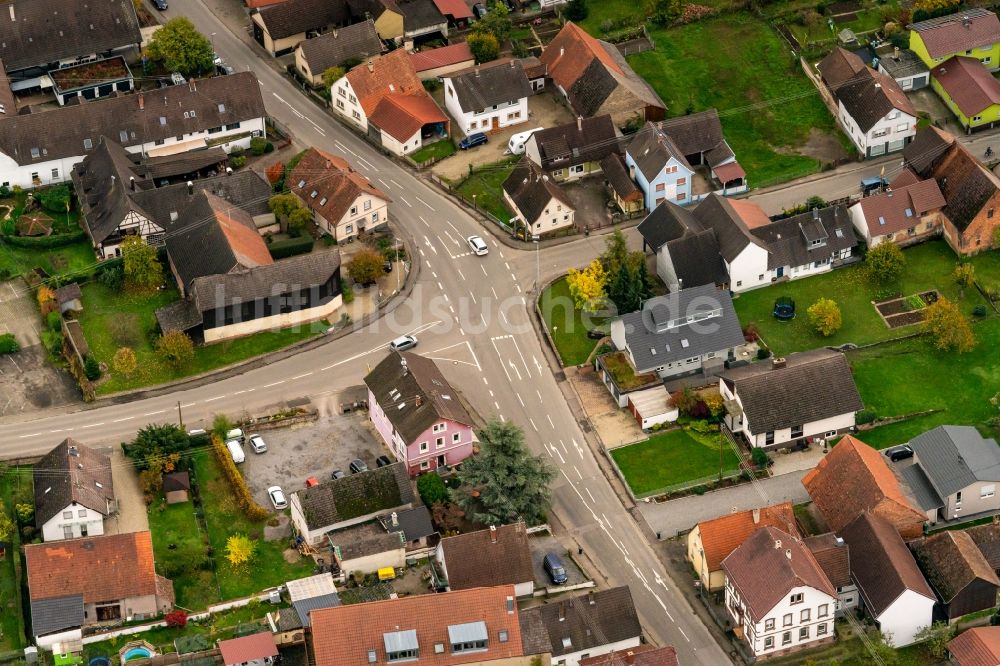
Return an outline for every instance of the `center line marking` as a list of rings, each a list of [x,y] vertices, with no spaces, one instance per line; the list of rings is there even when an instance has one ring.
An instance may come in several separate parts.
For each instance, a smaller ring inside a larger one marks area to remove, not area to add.
[[[282,384],[286,381],[284,380],[280,380],[263,386],[260,388],[267,388]]]
[[[81,427],[85,429],[88,428],[98,427],[104,425],[103,421],[98,423],[95,423],[82,426]]]
[[[534,430],[537,432],[539,431],[533,420],[530,418],[529,417],[529,422],[530,422]]]
[[[418,196],[416,196],[416,199],[421,203],[429,208],[430,210],[435,211],[435,209],[428,203]]]
[[[551,417],[548,413],[547,415],[546,415],[551,427],[554,429],[555,429],[555,427]]]
[[[132,416],[129,416],[131,417],[126,417],[118,419],[111,421],[114,423],[118,423],[134,419],[136,417]]]
[[[292,381],[299,379],[312,375],[313,373],[311,370],[310,372],[304,373],[291,378]]]
[[[400,198],[407,206],[412,208],[412,204],[409,203],[405,198],[401,196]]]
[[[151,416],[161,414],[165,412],[167,410],[157,410],[159,411],[155,411],[143,414],[143,416]]]

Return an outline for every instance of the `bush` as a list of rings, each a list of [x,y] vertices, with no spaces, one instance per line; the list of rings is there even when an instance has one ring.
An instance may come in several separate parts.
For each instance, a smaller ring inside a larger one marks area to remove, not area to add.
[[[244,478],[236,466],[228,449],[222,439],[216,435],[212,435],[212,446],[218,462],[231,485],[237,503],[247,518],[253,521],[264,521],[270,513],[254,500]]]
[[[19,236],[9,236],[4,238],[4,242],[9,245],[26,249],[44,249],[61,247],[75,243],[84,239],[87,236],[83,230],[79,230],[64,234],[55,234],[48,236],[27,237]]]
[[[417,480],[417,489],[422,501],[427,506],[431,506],[438,502],[447,502],[449,499],[449,492],[442,479],[437,473],[430,472],[419,476]]]
[[[97,278],[98,282],[112,291],[120,291],[124,285],[124,271],[121,265],[116,264],[103,268],[99,268]]]
[[[770,350],[766,348],[762,347],[757,350],[757,360],[763,360],[769,358],[771,354]]]
[[[102,374],[99,362],[91,355],[88,354],[85,358],[84,369],[84,373],[87,379],[91,381],[95,381],[100,378]]]
[[[354,295],[353,290],[350,285],[346,283],[342,283],[342,298],[344,304],[348,304],[352,303],[354,299]]]
[[[62,330],[62,315],[57,311],[52,311],[47,314],[45,319],[48,329],[57,332]]]
[[[987,309],[985,305],[980,305],[973,308],[972,314],[976,317],[985,317],[987,313]]]
[[[247,161],[247,157],[243,155],[238,156],[230,156],[229,160],[229,164],[234,170],[241,168],[246,165]]]
[[[263,137],[252,137],[250,141],[250,151],[255,156],[261,156],[266,152],[267,140]]]
[[[54,356],[58,356],[61,352],[63,344],[63,335],[59,332],[45,330],[41,332],[41,340],[48,353]]]
[[[268,245],[268,249],[273,259],[277,260],[310,252],[314,244],[314,240],[310,235],[306,234],[298,237],[293,237],[272,242]]]
[[[8,354],[20,351],[20,346],[13,334],[8,333],[0,335],[0,354]]]
[[[165,615],[164,619],[167,627],[184,627],[187,623],[187,614],[182,610],[177,610],[169,612]]]
[[[757,447],[753,447],[751,453],[752,462],[759,468],[765,468],[769,459],[767,453],[761,448]]]
[[[873,423],[877,418],[877,414],[872,410],[864,409],[856,413],[855,421],[857,425],[863,425]]]
[[[71,206],[71,193],[69,188],[65,185],[59,185],[38,191],[37,198],[42,207],[51,212],[62,213],[68,213]]]

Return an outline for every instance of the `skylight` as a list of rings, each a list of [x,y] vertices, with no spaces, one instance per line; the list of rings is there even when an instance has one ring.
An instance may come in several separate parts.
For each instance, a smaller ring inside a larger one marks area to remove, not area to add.
[[[905,214],[907,218],[911,217],[913,216],[913,212],[912,209],[908,208],[905,209]]]
[[[681,343],[682,348],[688,348],[689,346],[689,342],[687,339],[683,339],[682,338]]]
[[[883,216],[879,216],[878,220],[880,225],[885,225],[885,220]]]

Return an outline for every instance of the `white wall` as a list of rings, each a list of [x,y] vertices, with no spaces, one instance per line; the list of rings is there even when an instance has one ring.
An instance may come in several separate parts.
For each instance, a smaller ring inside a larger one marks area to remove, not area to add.
[[[732,610],[733,606],[744,609],[743,617],[745,624],[746,641],[757,656],[778,652],[829,639],[835,635],[834,620],[838,599],[818,589],[807,586],[794,587],[766,614],[755,621],[749,616],[745,603],[740,597],[737,589],[727,580],[725,601],[727,609],[735,621],[738,616]],[[790,600],[794,594],[802,594],[802,602],[793,604]],[[808,630],[808,636],[800,639],[800,631],[804,628]],[[790,641],[785,644],[783,640],[786,632],[790,632]],[[808,618],[803,618],[802,611],[808,611]],[[784,620],[790,615],[790,624],[786,625]],[[773,621],[773,628],[768,628],[768,620]],[[825,633],[819,634],[821,626],[825,629]],[[768,638],[772,639],[772,645],[768,646]],[[826,613],[819,616],[825,606]]]
[[[68,538],[77,538],[83,536],[82,530],[85,525],[87,536],[100,536],[104,534],[103,515],[98,512],[79,505],[70,505],[47,521],[42,527],[43,541],[48,542],[62,540]],[[72,528],[72,537],[66,537],[63,530],[68,526]],[[71,518],[64,518],[64,513],[71,513]]]
[[[287,313],[281,313],[274,315],[204,330],[204,342],[210,343],[243,336],[266,330],[276,330],[307,323],[328,317],[343,305],[342,294],[338,294],[327,303],[314,307]]]
[[[412,136],[401,142],[380,128],[381,137],[381,141],[384,148],[399,156],[411,153],[419,149],[422,145],[421,130],[419,130]]]
[[[865,214],[859,202],[850,207],[848,211],[853,225],[859,235],[864,238],[869,247],[873,247],[883,241],[884,237],[876,237],[873,239],[870,235]]]
[[[357,98],[349,81],[345,76],[335,82],[331,89],[331,107],[334,112],[350,120],[364,132],[368,129],[367,117]]]
[[[815,436],[825,437],[827,433],[847,430],[855,425],[855,412],[838,415],[816,421],[803,424],[803,430],[802,439]],[[744,417],[742,431],[755,446],[771,446],[766,443],[766,432],[754,433],[752,424]],[[774,447],[794,440],[791,435],[791,427],[774,431]]]
[[[770,274],[768,270],[768,252],[762,247],[751,243],[739,253],[727,267],[730,278],[730,288],[735,292],[740,292],[760,286],[770,284]]]
[[[388,223],[388,205],[385,200],[366,194],[357,196],[351,207],[356,209],[352,215],[350,207],[339,220],[328,221],[317,216],[318,225],[325,232],[335,237],[339,242],[358,235],[359,230],[372,228]],[[308,197],[308,192],[299,196]],[[372,215],[377,215],[377,220],[372,219]],[[364,208],[367,201],[369,208]]]
[[[355,558],[343,560],[340,564],[342,572],[348,576],[354,571],[365,573],[372,573],[383,567],[391,567],[395,569],[403,568],[405,564],[405,549],[402,544],[398,548]]]
[[[51,651],[54,643],[72,643],[82,641],[82,629],[78,628],[43,636],[35,636],[35,644],[41,649]]]
[[[890,643],[896,647],[902,647],[913,643],[917,632],[922,628],[932,624],[935,600],[921,595],[911,590],[905,590],[903,594],[876,619],[883,634],[891,634]]]
[[[575,211],[554,197],[550,197],[549,201],[538,218],[534,220],[528,220],[510,196],[504,190],[504,199],[519,218],[527,224],[535,234],[547,233],[574,225]]]
[[[916,118],[895,109],[877,122],[867,133],[863,132],[847,111],[842,102],[838,102],[838,115],[842,125],[856,147],[863,156],[869,156],[869,150],[872,145],[878,146],[891,142],[905,141],[914,136],[916,132]],[[882,132],[888,132],[883,136],[875,136]],[[871,155],[886,154],[882,152]]]
[[[570,653],[560,656],[553,655],[551,659],[552,666],[578,666],[581,660],[588,658],[607,654],[613,651],[626,650],[640,645],[640,636],[588,649]]]
[[[444,78],[445,106],[463,133],[467,135],[472,133],[511,126],[528,121],[528,104],[527,97],[518,99],[513,103],[506,103],[480,110],[473,109],[469,110],[462,109],[451,78]]]

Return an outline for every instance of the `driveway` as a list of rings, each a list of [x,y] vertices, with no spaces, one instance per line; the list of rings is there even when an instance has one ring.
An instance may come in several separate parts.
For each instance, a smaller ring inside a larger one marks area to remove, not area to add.
[[[730,512],[746,510],[786,501],[798,504],[810,500],[801,480],[808,470],[801,470],[762,480],[755,484],[744,484],[700,495],[693,495],[663,503],[639,502],[638,506],[650,529],[664,538],[671,538],[679,533],[688,531],[698,523]]]
[[[255,454],[245,445],[246,462],[240,467],[256,500],[263,506],[271,506],[265,490],[268,486],[279,485],[289,494],[304,487],[307,478],[314,477],[321,482],[330,479],[333,471],[338,469],[348,473],[350,462],[359,457],[374,469],[376,456],[389,454],[369,424],[367,412],[360,411],[348,414],[331,414],[321,417],[314,422],[260,432],[268,447],[267,453]]]
[[[542,92],[528,99],[529,115],[528,120],[511,127],[489,133],[489,143],[466,151],[459,150],[452,156],[439,162],[432,167],[433,174],[451,180],[460,180],[469,173],[469,165],[478,166],[499,161],[509,156],[504,154],[507,148],[510,137],[515,134],[538,128],[547,128],[571,122],[573,118],[572,113],[550,93]],[[457,142],[463,138],[461,131],[454,129],[453,138]],[[439,90],[435,95],[443,109],[443,93]]]
[[[125,458],[120,446],[115,446],[110,452],[111,457],[112,477],[115,493],[118,503],[119,512],[115,517],[106,521],[106,534],[123,534],[149,530],[147,509],[143,496],[137,472],[129,460]]]

